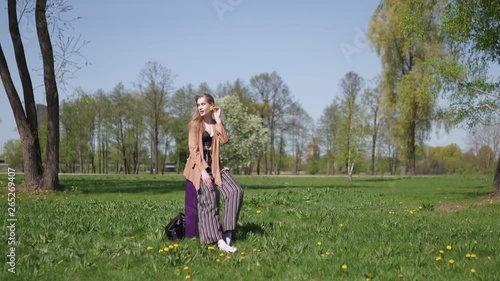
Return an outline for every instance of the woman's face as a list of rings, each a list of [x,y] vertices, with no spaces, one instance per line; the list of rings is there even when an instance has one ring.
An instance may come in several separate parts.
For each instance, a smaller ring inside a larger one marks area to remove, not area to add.
[[[207,116],[207,115],[211,114],[210,107],[210,105],[205,97],[202,97],[197,100],[197,109],[200,115],[203,117]]]

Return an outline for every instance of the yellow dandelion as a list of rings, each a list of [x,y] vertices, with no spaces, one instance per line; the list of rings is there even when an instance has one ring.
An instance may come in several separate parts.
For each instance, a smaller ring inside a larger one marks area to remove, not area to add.
[[[245,252],[241,252],[240,254],[243,255],[245,255]]]
[[[476,254],[473,253],[469,256],[472,258],[477,258]]]
[[[478,244],[478,241],[476,240],[475,239],[474,244]]]
[[[213,246],[208,246],[207,250],[208,249],[209,250],[213,250],[216,248]]]
[[[184,266],[183,270],[184,269],[185,270],[189,270],[189,267],[188,266]]]
[[[255,248],[251,251],[256,252],[258,250]]]
[[[174,248],[173,245],[169,245],[168,248],[173,249]]]
[[[163,249],[159,249],[158,252],[161,253],[163,252]]]
[[[451,245],[447,245],[446,248],[448,250],[452,250],[452,246]]]
[[[371,279],[370,278],[366,278],[365,281],[371,281]]]
[[[221,261],[218,257],[216,260],[216,262],[220,262]]]
[[[153,247],[152,246],[148,246],[147,249],[148,251],[153,249]]]
[[[349,267],[345,264],[342,264],[341,268],[345,270],[346,269]]]
[[[344,224],[339,224],[339,227],[342,228],[344,227]]]
[[[322,242],[318,241],[317,244],[319,246],[323,245],[322,244]]]
[[[468,258],[472,257],[471,256],[471,254],[470,253],[466,253],[465,257]]]
[[[178,245],[177,243],[173,245],[176,249],[177,248],[179,247],[179,243]]]
[[[440,261],[442,259],[441,256],[436,256],[435,259],[436,261]]]
[[[190,275],[186,275],[185,278],[186,279],[190,279],[192,277]]]
[[[325,257],[325,254],[321,254],[321,257]]]
[[[324,254],[328,255],[332,254],[328,251]]]
[[[488,256],[487,259],[490,260],[492,259],[491,256]]]
[[[169,250],[168,246],[167,248],[166,246],[163,250],[166,252],[170,251]]]
[[[439,250],[440,255],[441,254],[444,254],[444,250]]]
[[[413,212],[415,211],[411,210],[408,212],[413,215],[415,213]]]
[[[422,206],[418,206],[419,209],[422,209],[424,207]]]
[[[261,210],[257,210],[256,212],[257,214],[261,214]]]
[[[454,264],[455,262],[455,260],[451,259],[449,261],[450,264]]]
[[[224,255],[224,253],[220,253],[220,255],[218,256],[223,257]]]
[[[258,261],[256,264],[257,267],[260,267],[261,265]]]
[[[471,273],[475,273],[476,271],[476,269],[475,268],[471,268],[470,271]]]

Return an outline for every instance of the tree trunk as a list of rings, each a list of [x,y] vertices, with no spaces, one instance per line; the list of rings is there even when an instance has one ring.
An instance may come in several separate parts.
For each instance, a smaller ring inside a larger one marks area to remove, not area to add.
[[[55,71],[53,51],[47,25],[46,12],[46,0],[36,0],[36,6],[35,13],[37,33],[43,61],[44,81],[47,105],[47,162],[45,167],[43,184],[45,189],[54,190],[59,188],[58,176],[59,170],[59,145],[60,141],[59,120],[59,99],[56,80]]]
[[[411,126],[410,132],[411,132],[409,137],[408,138],[406,143],[407,155],[407,159],[406,174],[409,175],[414,176],[416,173],[415,165],[416,161],[416,130],[416,126],[415,121],[412,121]]]
[[[370,171],[372,176],[375,174],[375,161],[376,143],[376,139],[377,137],[375,133],[372,137],[371,157]]]
[[[0,75],[13,112],[16,123],[21,140],[23,149],[23,167],[25,175],[25,184],[31,188],[38,189],[40,186],[43,172],[40,147],[40,143],[38,135],[38,127],[36,109],[32,84],[27,64],[23,45],[19,31],[16,4],[16,0],[8,0],[9,31],[13,45],[17,66],[23,90],[25,109],[23,107],[17,91],[12,80],[5,56],[0,44]]]
[[[495,189],[495,195],[500,196],[500,154],[499,156],[496,167],[494,175],[493,186]]]

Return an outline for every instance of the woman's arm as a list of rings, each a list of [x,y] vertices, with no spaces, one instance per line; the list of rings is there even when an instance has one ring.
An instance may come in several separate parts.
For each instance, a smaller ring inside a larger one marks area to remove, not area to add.
[[[203,171],[207,168],[210,166],[204,160],[202,156],[202,152],[200,152],[198,136],[197,128],[193,126],[191,126],[189,130],[188,140],[189,152],[190,153],[189,157],[198,168]]]

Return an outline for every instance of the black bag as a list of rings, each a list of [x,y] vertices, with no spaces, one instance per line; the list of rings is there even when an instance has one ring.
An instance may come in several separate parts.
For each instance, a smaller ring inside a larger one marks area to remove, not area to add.
[[[179,213],[178,215],[171,220],[165,228],[165,233],[168,239],[173,240],[181,239],[184,238],[184,215],[183,213]]]

